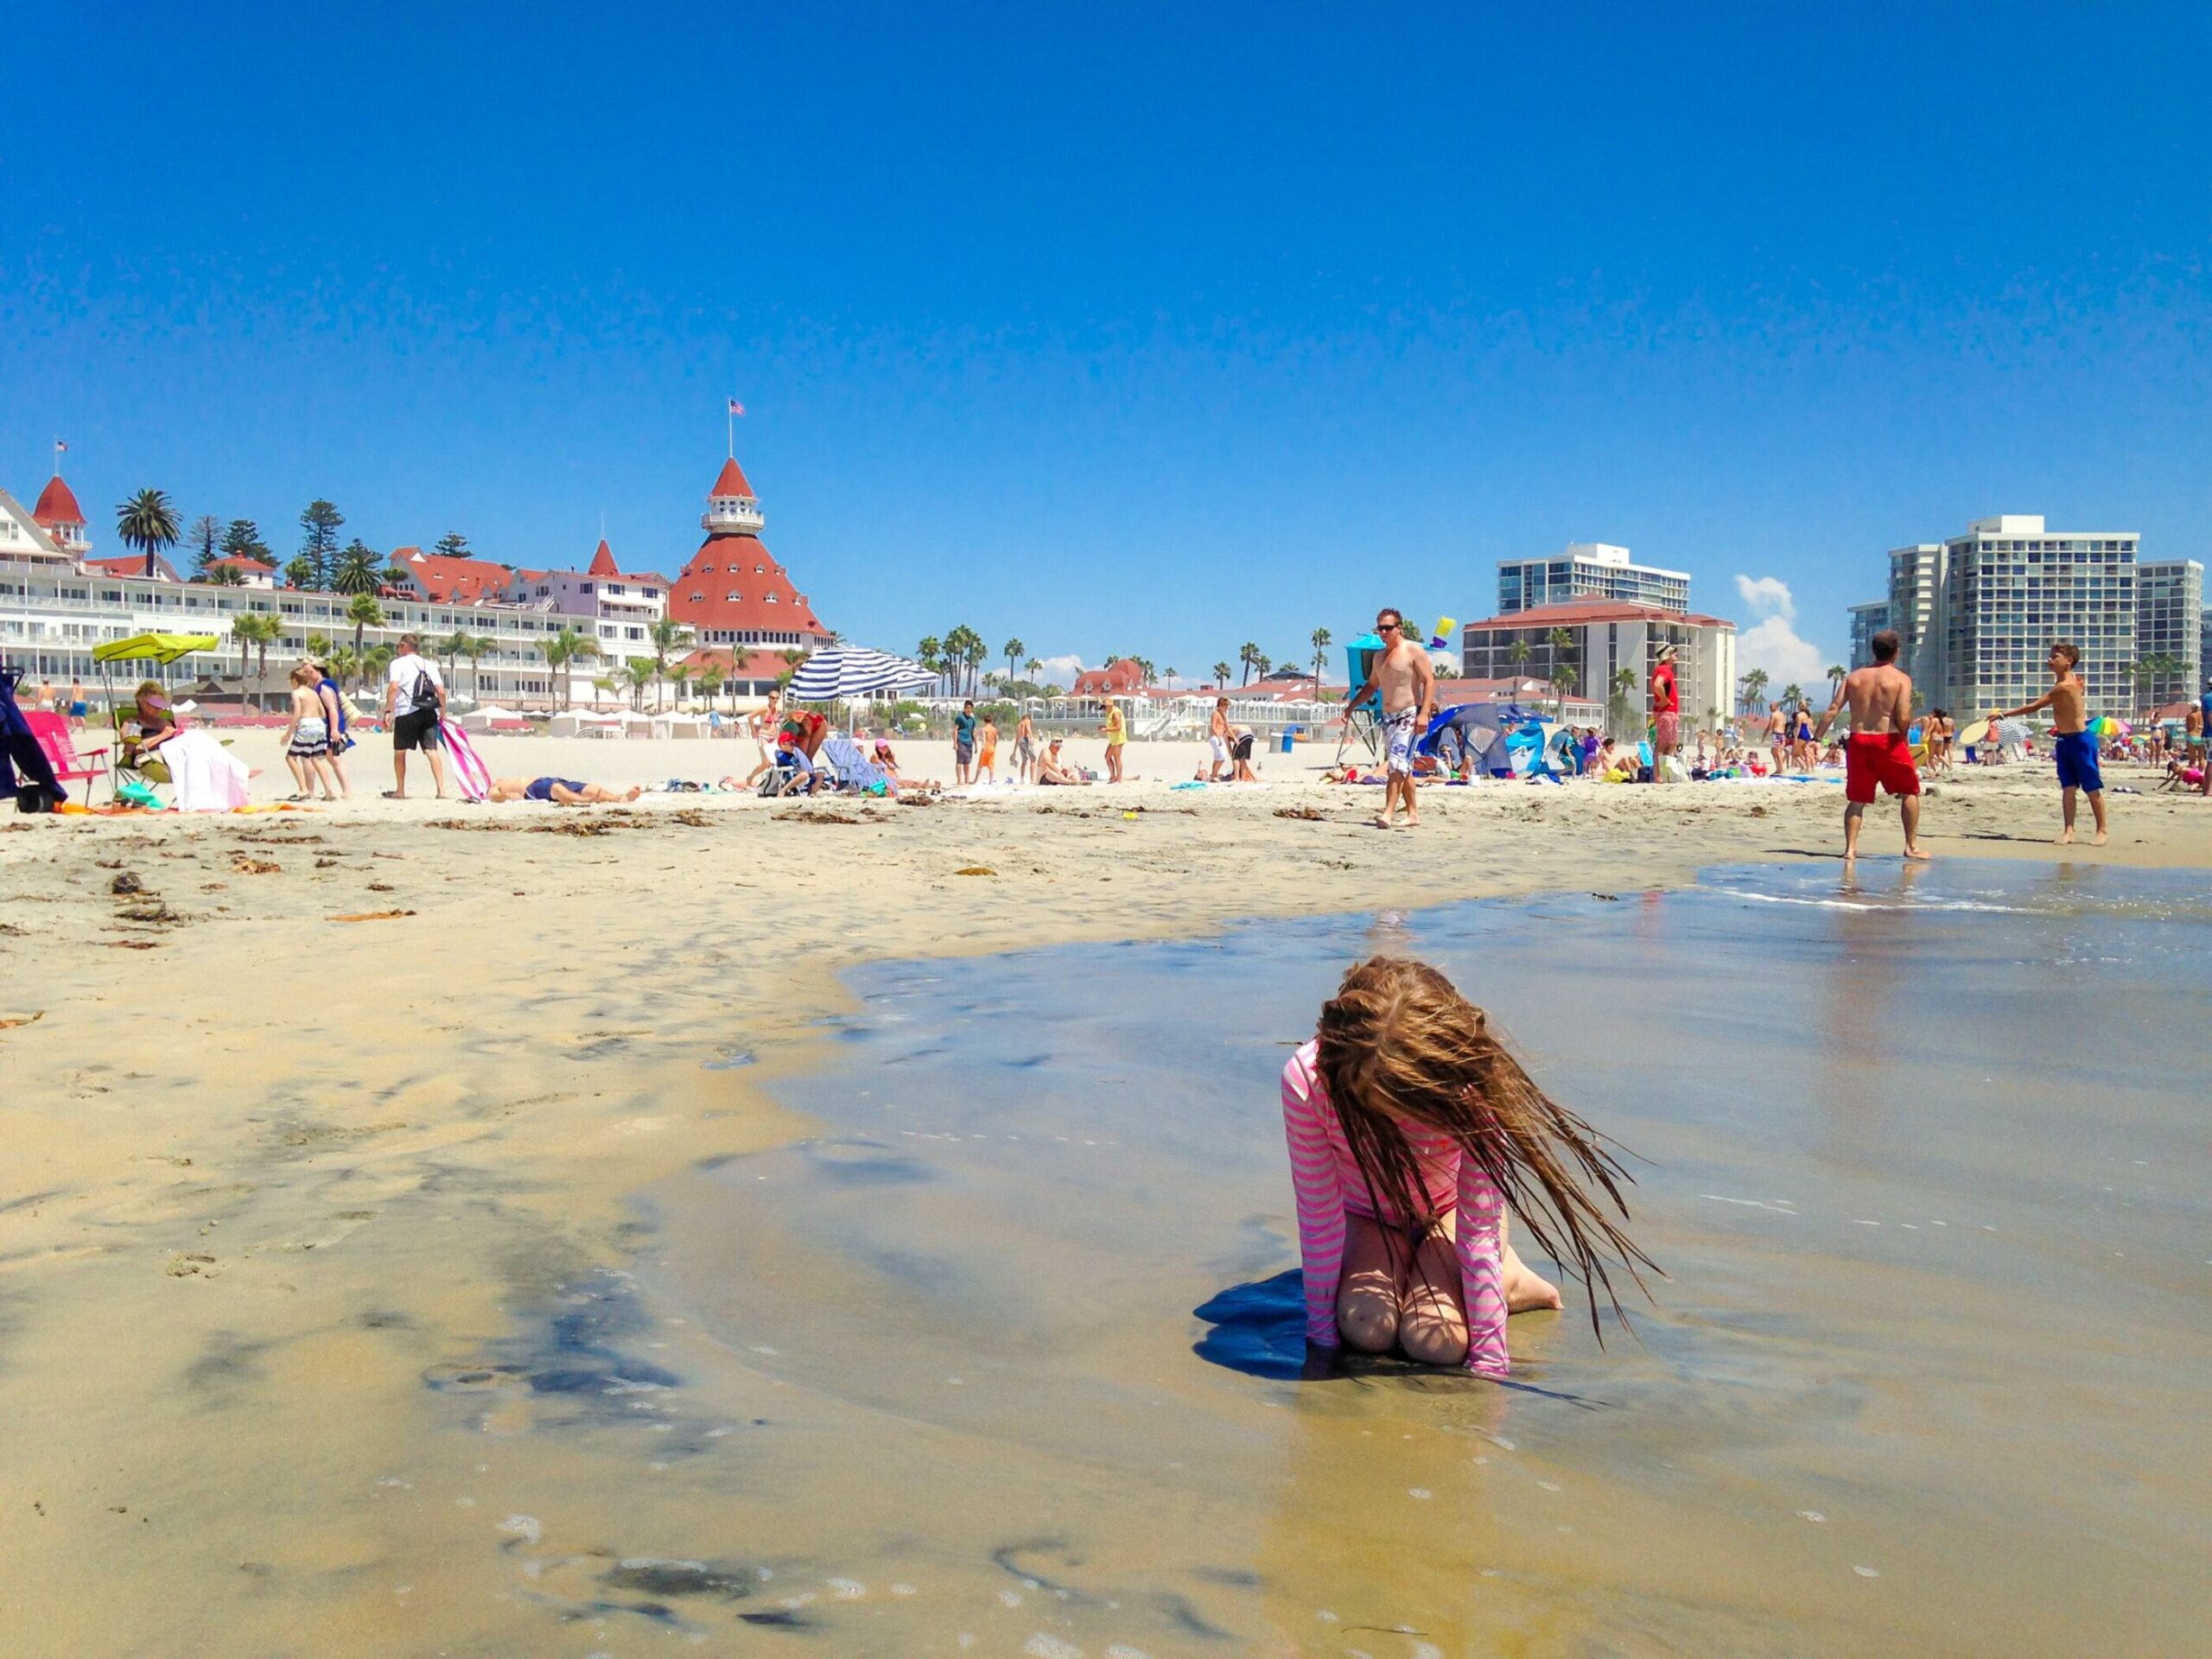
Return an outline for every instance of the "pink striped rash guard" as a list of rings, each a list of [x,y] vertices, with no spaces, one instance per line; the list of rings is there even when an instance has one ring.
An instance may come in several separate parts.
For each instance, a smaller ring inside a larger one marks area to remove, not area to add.
[[[1308,1342],[1325,1348],[1340,1345],[1334,1306],[1341,1277],[1347,1214],[1373,1216],[1373,1205],[1315,1065],[1318,1043],[1310,1039],[1290,1058],[1282,1075],[1281,1100],[1294,1192],[1302,1261]],[[1503,1201],[1478,1160],[1464,1155],[1457,1142],[1440,1132],[1408,1132],[1430,1205],[1439,1216],[1456,1211],[1454,1231],[1470,1334],[1466,1368],[1484,1376],[1503,1378],[1510,1370],[1498,1231]],[[1398,1217],[1384,1217],[1384,1225],[1402,1225]]]

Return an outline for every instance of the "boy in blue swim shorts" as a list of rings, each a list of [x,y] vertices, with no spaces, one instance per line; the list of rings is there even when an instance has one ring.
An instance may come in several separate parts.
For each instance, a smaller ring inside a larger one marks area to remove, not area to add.
[[[2075,841],[2077,793],[2087,793],[2096,824],[2093,845],[2107,844],[2108,829],[2098,754],[2098,740],[2087,729],[2086,683],[2077,671],[2081,653],[2078,646],[2065,640],[2052,645],[2046,662],[2054,680],[2050,690],[2035,701],[2012,710],[1992,712],[1991,721],[2050,709],[2053,715],[2056,758],[2062,795],[2063,829],[2057,844],[2070,844]]]

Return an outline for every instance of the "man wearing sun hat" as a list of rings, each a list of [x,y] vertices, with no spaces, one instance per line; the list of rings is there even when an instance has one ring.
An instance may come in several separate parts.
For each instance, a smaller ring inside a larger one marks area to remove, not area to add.
[[[1679,694],[1675,667],[1676,647],[1671,643],[1660,645],[1649,680],[1649,704],[1652,720],[1654,762],[1651,775],[1655,781],[1665,780],[1667,760],[1679,749]]]

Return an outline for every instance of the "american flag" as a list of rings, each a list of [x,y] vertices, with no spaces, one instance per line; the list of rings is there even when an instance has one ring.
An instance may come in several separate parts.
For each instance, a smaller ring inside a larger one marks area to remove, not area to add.
[[[731,398],[728,403],[728,412],[731,416],[744,416],[746,411],[742,404],[736,399]]]
[[[67,443],[57,438],[54,442],[54,448],[57,454],[64,452],[67,449]]]

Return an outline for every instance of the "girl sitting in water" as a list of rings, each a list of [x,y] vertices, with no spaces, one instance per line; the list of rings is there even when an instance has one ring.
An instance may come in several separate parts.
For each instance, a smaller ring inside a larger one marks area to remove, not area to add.
[[[1601,1286],[1619,1313],[1605,1258],[1610,1256],[1641,1286],[1639,1266],[1653,1265],[1580,1183],[1594,1183],[1624,1222],[1628,1216],[1617,1184],[1630,1178],[1585,1122],[1547,1097],[1491,1032],[1486,1017],[1433,968],[1409,959],[1377,957],[1351,968],[1321,1014],[1316,1035],[1285,1066],[1281,1094],[1300,1236],[1308,1344],[1382,1354],[1396,1347],[1418,1363],[1458,1366],[1500,1379],[1510,1370],[1504,1325],[1508,1313],[1561,1306],[1558,1289],[1527,1268],[1510,1240],[1507,1206],[1518,1213],[1541,1252],[1566,1265],[1594,1297]]]

